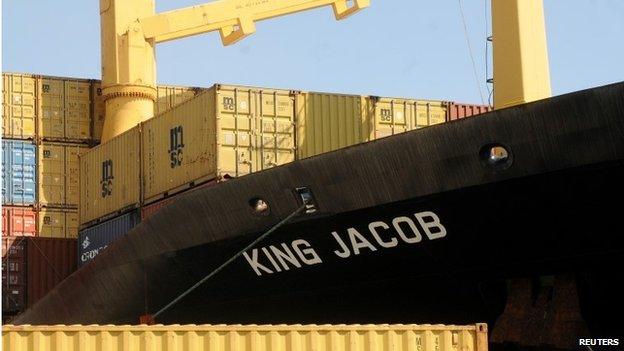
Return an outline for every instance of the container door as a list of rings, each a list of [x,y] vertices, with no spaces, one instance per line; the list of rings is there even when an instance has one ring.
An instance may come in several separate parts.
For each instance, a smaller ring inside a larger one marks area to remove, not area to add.
[[[56,140],[64,138],[65,131],[64,118],[64,84],[63,80],[55,79],[47,79],[43,78],[40,84],[40,99],[41,111],[39,121],[39,134],[43,139],[52,140]]]
[[[90,83],[81,81],[65,81],[65,135],[66,139],[76,141],[90,140]]]
[[[65,204],[70,207],[77,207],[79,202],[79,183],[80,171],[79,156],[88,151],[88,147],[76,146],[66,146],[65,149],[65,190]]]
[[[12,142],[2,141],[2,200],[3,204],[8,202],[9,204],[13,202],[11,190],[10,174],[12,159]]]
[[[35,189],[35,178],[36,172],[35,168],[36,162],[36,158],[35,145],[24,142],[13,142],[12,155],[12,159],[10,179],[11,185],[10,185],[14,203],[24,205],[34,204],[36,200]]]
[[[66,238],[66,219],[65,213],[59,210],[44,210],[39,213],[38,226],[39,237],[62,238]]]
[[[400,100],[381,98],[374,102],[374,113],[375,139],[381,138],[405,132],[411,129],[415,106],[414,107],[415,102],[404,100]]]
[[[232,89],[219,89],[217,95],[217,101],[218,121],[220,130],[219,141],[220,147],[218,159],[220,171],[221,175],[239,176],[252,173],[255,160],[252,147],[253,130],[255,129],[253,112],[254,106],[253,95],[250,90],[234,88]]]
[[[93,115],[91,123],[92,123],[92,139],[96,141],[102,140],[101,139],[105,115],[105,105],[102,97],[101,82],[93,82],[91,89],[92,90],[91,95],[93,98],[92,105],[93,103]]]
[[[419,101],[417,109],[417,116],[415,128],[420,128],[424,127],[438,124],[446,122],[447,106],[443,102],[435,101]]]
[[[255,170],[263,170],[294,161],[295,154],[294,127],[294,99],[291,95],[284,92],[272,91],[259,91],[254,93],[256,124],[256,133],[255,145],[256,161]]]
[[[10,235],[15,236],[36,236],[37,231],[37,227],[36,214],[32,209],[28,208],[11,208],[9,214],[10,221],[9,225],[10,231]]]
[[[39,180],[38,184],[39,198],[39,202],[44,206],[62,206],[65,202],[65,147],[58,144],[50,144],[45,142],[39,146],[38,155],[38,166]]]
[[[4,80],[3,105],[3,135],[15,138],[34,138],[35,134],[35,85],[36,79],[32,77],[21,75],[6,74]]]

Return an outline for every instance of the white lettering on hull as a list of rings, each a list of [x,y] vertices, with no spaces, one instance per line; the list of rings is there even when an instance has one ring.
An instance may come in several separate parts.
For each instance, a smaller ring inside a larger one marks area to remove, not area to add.
[[[421,243],[425,237],[429,241],[445,238],[447,232],[438,215],[430,211],[416,212],[413,217],[403,216],[394,217],[389,223],[381,221],[372,221],[367,225],[368,232],[361,232],[352,226],[342,231],[347,233],[342,236],[338,230],[330,232],[336,246],[332,253],[343,260],[366,253],[373,253],[379,250],[391,249],[405,244],[410,245]],[[289,243],[282,243],[251,250],[251,254],[247,252],[242,253],[247,262],[257,276],[261,276],[323,263],[321,257],[308,241],[301,239],[297,239]]]

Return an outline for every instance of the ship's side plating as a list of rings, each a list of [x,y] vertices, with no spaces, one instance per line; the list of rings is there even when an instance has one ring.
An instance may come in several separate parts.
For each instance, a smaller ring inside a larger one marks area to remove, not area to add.
[[[162,322],[429,322],[460,323],[470,318],[494,318],[500,304],[488,315],[489,303],[474,302],[484,295],[483,282],[518,276],[589,272],[589,279],[608,274],[623,261],[624,241],[618,230],[618,212],[612,204],[624,195],[624,82],[489,113],[478,117],[414,131],[303,160],[233,180],[186,195],[148,219],[68,279],[18,319],[15,323],[133,323],[140,315],[160,308],[234,253],[301,205],[295,189],[306,186],[313,194],[317,212],[297,218],[188,297],[161,316]],[[248,205],[253,198],[263,198],[271,208],[267,215],[257,215]],[[509,157],[492,162],[492,147],[504,147]],[[591,290],[590,306],[606,296],[603,291]],[[591,317],[604,322],[605,316],[598,313]],[[621,301],[611,308],[623,310]]]

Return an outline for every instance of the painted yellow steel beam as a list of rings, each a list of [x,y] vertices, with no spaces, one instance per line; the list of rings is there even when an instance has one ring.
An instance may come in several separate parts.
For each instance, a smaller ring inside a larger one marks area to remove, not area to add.
[[[201,5],[156,14],[154,0],[100,0],[102,56],[102,75],[103,97],[105,101],[106,116],[102,137],[102,143],[118,135],[153,116],[156,97],[156,68],[154,48],[157,43],[203,33],[219,30],[224,44],[229,45],[256,31],[254,22],[320,7],[331,5],[337,19],[342,19],[369,5],[370,0],[224,0],[211,2]]]
[[[543,0],[492,0],[492,20],[494,81],[494,107],[498,109],[551,97],[551,90],[543,3]]]
[[[340,20],[370,5],[370,0],[353,0],[352,5],[346,0],[230,0],[223,0],[162,13],[149,17],[140,19],[144,34],[147,39],[152,39],[158,43],[217,30],[221,31],[223,41],[225,45],[231,44],[254,32],[255,28],[254,22],[330,5],[332,5],[336,19]]]

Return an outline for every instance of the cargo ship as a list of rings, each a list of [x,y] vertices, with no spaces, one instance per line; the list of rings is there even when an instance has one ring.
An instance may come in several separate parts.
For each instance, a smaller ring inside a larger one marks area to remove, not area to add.
[[[624,261],[624,239],[619,231],[620,213],[618,202],[624,193],[624,82],[487,113],[475,117],[416,130],[297,161],[185,194],[134,228],[15,320],[16,324],[47,324],[136,323],[141,315],[153,313],[179,296],[248,244],[299,209],[299,213],[221,271],[158,316],[158,323],[465,323],[476,320],[495,323],[515,293],[504,284],[510,279],[556,276],[550,292],[551,308],[580,306],[581,316],[571,314],[531,320],[530,309],[524,323],[534,322],[546,329],[563,324],[585,323],[591,335],[616,335],[624,329],[620,316],[624,309],[620,294],[611,287],[624,283],[618,271]],[[575,291],[560,291],[558,277],[573,277]]]

